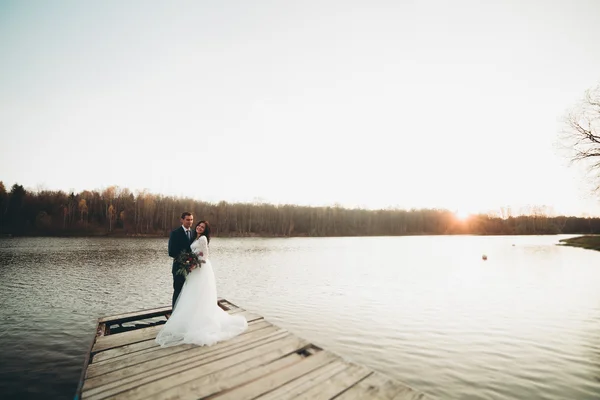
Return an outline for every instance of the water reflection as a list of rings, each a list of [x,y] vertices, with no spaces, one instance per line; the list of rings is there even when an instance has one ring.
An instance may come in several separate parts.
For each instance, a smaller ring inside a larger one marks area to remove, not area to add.
[[[386,373],[439,398],[500,399],[528,398],[543,399],[600,399],[600,268],[600,253],[556,246],[559,237],[488,237],[456,236],[440,237],[241,239],[216,239],[210,243],[220,295],[260,313],[272,321],[347,358]],[[0,240],[0,294],[2,325],[0,329],[0,391],[8,397],[64,397],[73,395],[97,316],[169,304],[171,293],[170,260],[166,253],[166,239],[67,239],[29,238]],[[488,254],[488,261],[482,261],[481,254]]]

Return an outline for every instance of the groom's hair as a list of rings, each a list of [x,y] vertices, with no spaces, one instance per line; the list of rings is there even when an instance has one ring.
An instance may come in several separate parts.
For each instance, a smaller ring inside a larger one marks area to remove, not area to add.
[[[187,216],[191,216],[193,215],[189,212],[183,212],[181,215],[181,219],[185,219]]]

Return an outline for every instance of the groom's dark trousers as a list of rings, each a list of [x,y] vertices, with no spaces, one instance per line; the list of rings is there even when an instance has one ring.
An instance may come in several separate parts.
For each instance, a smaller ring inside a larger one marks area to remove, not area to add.
[[[184,228],[181,226],[171,232],[168,244],[168,252],[169,256],[174,258],[172,267],[173,281],[173,288],[174,290],[172,300],[172,306],[173,308],[185,282],[185,276],[176,274],[178,266],[176,259],[183,251],[187,252],[191,252],[190,244],[195,239],[196,235],[195,230],[192,230],[192,236],[190,241],[185,232]]]

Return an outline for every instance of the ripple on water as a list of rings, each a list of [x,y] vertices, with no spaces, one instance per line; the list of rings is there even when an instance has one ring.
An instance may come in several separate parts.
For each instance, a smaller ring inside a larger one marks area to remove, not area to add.
[[[600,253],[554,246],[557,237],[464,237],[236,239],[215,238],[211,245],[219,295],[266,317],[271,321],[350,360],[373,368],[439,398],[482,399],[600,399],[600,268]],[[22,398],[26,387],[30,397],[65,397],[73,394],[98,316],[171,304],[171,262],[166,253],[166,239],[67,239],[25,238],[0,241],[0,316],[3,322],[0,328],[0,391],[9,398]],[[484,252],[491,257],[484,265],[479,258]],[[140,254],[148,257],[140,263]]]

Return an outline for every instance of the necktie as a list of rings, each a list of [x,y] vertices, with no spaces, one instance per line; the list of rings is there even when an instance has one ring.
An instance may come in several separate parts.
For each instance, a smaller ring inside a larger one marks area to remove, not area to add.
[[[191,240],[191,231],[189,230],[186,231],[188,239],[189,240]]]

